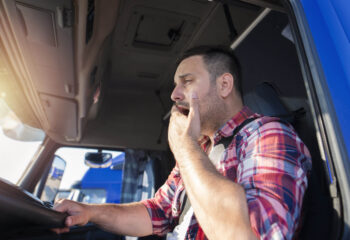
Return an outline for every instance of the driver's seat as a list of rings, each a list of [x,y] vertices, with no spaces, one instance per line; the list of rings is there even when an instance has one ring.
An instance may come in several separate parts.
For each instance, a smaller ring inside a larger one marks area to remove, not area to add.
[[[308,178],[308,188],[305,193],[302,214],[302,222],[293,239],[328,239],[330,238],[332,218],[333,214],[332,209],[331,200],[328,188],[328,181],[326,177],[323,164],[317,144],[315,129],[303,128],[302,127],[306,120],[305,115],[308,113],[303,109],[299,109],[295,111],[291,111],[286,108],[278,95],[272,84],[265,82],[258,85],[254,90],[244,95],[244,104],[246,105],[253,111],[264,115],[278,117],[292,124],[299,136],[309,148],[312,158],[312,170]]]

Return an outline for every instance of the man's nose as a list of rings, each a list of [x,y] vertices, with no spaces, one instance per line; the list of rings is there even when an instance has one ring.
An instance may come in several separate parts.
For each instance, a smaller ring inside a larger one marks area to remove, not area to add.
[[[184,95],[181,87],[180,86],[176,86],[173,91],[171,95],[172,102],[173,101],[175,102],[184,100]]]

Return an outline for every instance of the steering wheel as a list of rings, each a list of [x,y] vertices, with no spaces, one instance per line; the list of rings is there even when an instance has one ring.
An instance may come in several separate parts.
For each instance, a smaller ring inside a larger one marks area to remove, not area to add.
[[[30,193],[11,183],[1,178],[0,179],[0,226],[1,232],[10,231],[20,228],[23,229],[46,229],[60,227],[64,227],[64,221],[68,214],[64,213],[58,212],[48,207],[39,199]]]

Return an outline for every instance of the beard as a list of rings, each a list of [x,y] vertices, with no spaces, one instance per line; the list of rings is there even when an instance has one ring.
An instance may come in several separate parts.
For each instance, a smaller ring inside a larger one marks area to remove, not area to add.
[[[217,88],[212,88],[206,95],[202,102],[198,105],[200,105],[200,109],[201,131],[204,136],[205,135],[209,136],[211,134],[215,132],[220,128],[222,124],[221,120],[223,116],[225,116],[223,104],[217,94],[216,89]]]
[[[209,90],[204,96],[199,99],[199,111],[201,126],[201,131],[202,135],[208,136],[220,128],[222,124],[222,118],[225,114],[224,107],[220,99],[217,94],[216,87],[214,86],[209,89]],[[176,105],[179,111],[186,116],[188,116],[189,110],[189,103],[185,101],[177,101]]]

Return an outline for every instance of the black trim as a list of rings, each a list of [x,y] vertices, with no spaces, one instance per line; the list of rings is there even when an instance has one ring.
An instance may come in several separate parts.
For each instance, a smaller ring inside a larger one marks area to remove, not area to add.
[[[233,23],[233,20],[231,15],[230,10],[227,4],[224,3],[222,6],[223,6],[224,13],[225,15],[226,21],[228,25],[230,33],[230,40],[232,41],[236,38],[238,34],[237,33],[237,29],[236,31],[235,27]]]
[[[86,32],[85,43],[87,44],[90,40],[92,38],[93,32],[94,21],[95,13],[95,1],[93,0],[88,0],[88,8],[86,20]]]
[[[235,128],[231,136],[224,138],[224,137],[215,145],[222,144],[225,146],[225,150],[232,141],[235,136],[246,126],[253,121],[259,118],[257,117],[252,117],[254,118],[249,118],[242,122],[240,125]]]

